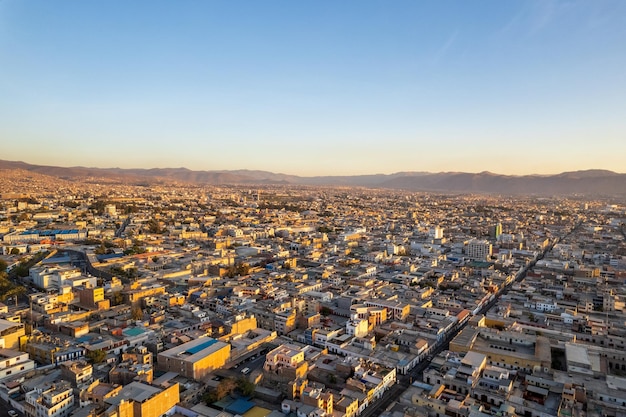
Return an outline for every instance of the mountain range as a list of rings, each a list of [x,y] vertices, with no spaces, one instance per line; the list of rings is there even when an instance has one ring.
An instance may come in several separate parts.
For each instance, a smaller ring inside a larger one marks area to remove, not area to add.
[[[456,172],[429,173],[425,172],[401,172],[390,174],[356,175],[352,176],[318,176],[306,177],[255,170],[212,170],[200,171],[183,168],[163,168],[141,169],[66,167],[36,165],[23,162],[0,160],[0,169],[9,170],[23,170],[71,181],[83,181],[89,178],[107,179],[132,183],[146,183],[170,181],[199,184],[219,185],[232,184],[251,184],[318,185],[368,187],[422,191],[466,193],[491,193],[511,195],[579,195],[626,196],[626,175],[606,170],[591,170],[567,172],[553,175],[524,175],[520,176],[502,175],[489,172],[472,173]]]

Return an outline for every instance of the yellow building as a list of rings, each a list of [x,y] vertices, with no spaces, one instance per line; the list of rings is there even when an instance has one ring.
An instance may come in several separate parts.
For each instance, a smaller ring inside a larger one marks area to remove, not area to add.
[[[320,409],[324,411],[327,415],[333,415],[333,400],[334,398],[332,393],[308,386],[303,390],[303,392],[300,399],[303,404],[307,404]]]
[[[251,317],[247,317],[243,319],[237,321],[232,325],[230,334],[242,334],[248,332],[248,331],[257,329],[257,319],[253,316]]]
[[[334,410],[343,413],[345,417],[353,417],[357,414],[359,407],[358,400],[347,396],[342,396],[340,399],[334,402]]]
[[[140,306],[142,301],[145,297],[161,295],[166,293],[164,286],[160,285],[152,285],[144,287],[141,287],[139,283],[132,283],[130,289],[122,292],[126,304],[129,304],[134,307]]]
[[[104,417],[161,417],[178,403],[180,398],[179,393],[179,384],[175,383],[169,387],[164,389],[138,382],[135,381],[123,387],[119,394],[113,397],[107,398],[103,401],[109,406]]]
[[[200,380],[216,369],[224,366],[230,357],[231,345],[211,338],[200,338],[178,346],[158,354],[157,358],[158,368],[170,372],[176,372],[188,378]]]
[[[366,300],[364,305],[374,307],[385,308],[387,311],[387,317],[391,317],[395,320],[402,321],[406,320],[410,312],[410,305],[406,303],[396,302],[397,301],[377,300]]]
[[[0,319],[0,344],[2,348],[9,349],[16,349],[16,350],[20,348],[20,340],[25,334],[25,329],[23,323],[18,323],[4,319]]]

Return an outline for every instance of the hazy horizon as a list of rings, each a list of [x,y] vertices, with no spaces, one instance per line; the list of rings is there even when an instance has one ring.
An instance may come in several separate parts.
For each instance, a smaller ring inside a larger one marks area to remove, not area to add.
[[[23,163],[31,165],[66,168],[70,169],[74,168],[79,169],[105,169],[140,170],[163,169],[187,169],[193,171],[222,171],[226,172],[247,171],[264,171],[280,175],[285,175],[306,177],[345,176],[360,176],[391,175],[403,173],[416,173],[435,174],[456,173],[479,174],[488,173],[496,175],[513,176],[549,176],[572,172],[601,171],[609,171],[618,174],[626,174],[625,172],[609,170],[604,168],[588,168],[577,170],[568,170],[545,174],[532,172],[519,174],[506,174],[489,170],[477,171],[457,171],[453,170],[445,171],[424,171],[418,170],[406,171],[408,170],[389,172],[372,172],[357,174],[326,174],[300,175],[288,172],[280,171],[274,171],[263,169],[238,168],[226,169],[213,169],[209,167],[205,168],[194,169],[183,166],[163,166],[141,167],[132,167],[110,166],[62,165],[39,164],[21,160],[12,160],[0,159],[0,161],[14,162]]]
[[[356,175],[413,171],[436,172],[491,172],[506,175],[549,175],[592,168],[623,172],[626,152],[626,78],[622,75],[626,62],[626,2],[615,0],[582,1],[575,0],[411,2],[354,1],[338,2],[123,2],[89,3],[4,0],[0,5],[0,131],[3,145],[1,159],[41,165],[126,168],[185,167],[192,170],[261,170],[292,175]]]

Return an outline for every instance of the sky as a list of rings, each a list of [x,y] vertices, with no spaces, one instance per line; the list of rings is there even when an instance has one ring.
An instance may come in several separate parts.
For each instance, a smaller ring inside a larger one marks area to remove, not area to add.
[[[342,175],[424,171],[493,172],[512,175],[556,173],[591,168],[626,172],[626,0],[451,1],[285,0],[164,1],[0,0],[0,159],[47,165],[132,168],[183,167],[199,170],[256,169],[299,175]]]

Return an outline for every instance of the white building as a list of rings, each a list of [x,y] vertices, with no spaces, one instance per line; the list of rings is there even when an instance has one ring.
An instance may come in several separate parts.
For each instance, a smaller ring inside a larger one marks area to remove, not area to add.
[[[81,272],[80,269],[72,267],[48,266],[41,267],[35,267],[30,269],[29,274],[32,281],[38,288],[47,289],[52,287],[56,288],[60,288],[63,283],[72,278],[76,278],[81,276]]]
[[[492,253],[492,244],[485,240],[481,240],[473,239],[468,242],[466,249],[466,254],[470,259],[477,260],[486,260]]]
[[[351,336],[359,337],[363,337],[367,336],[368,332],[369,323],[367,319],[359,318],[357,313],[351,313],[351,319],[346,322],[346,333]]]
[[[429,232],[429,236],[434,239],[442,239],[443,237],[443,233],[444,229],[442,227],[436,226],[435,227],[430,229]]]
[[[20,374],[35,369],[35,362],[29,358],[28,353],[10,349],[0,349],[0,380]]]
[[[115,204],[109,204],[104,206],[104,213],[112,217],[116,217],[118,215],[117,211],[116,206]]]
[[[25,394],[25,405],[24,410],[26,417],[65,417],[70,415],[74,407],[74,395],[71,386],[66,382],[55,382],[57,383],[47,384],[42,387],[33,390]]]

